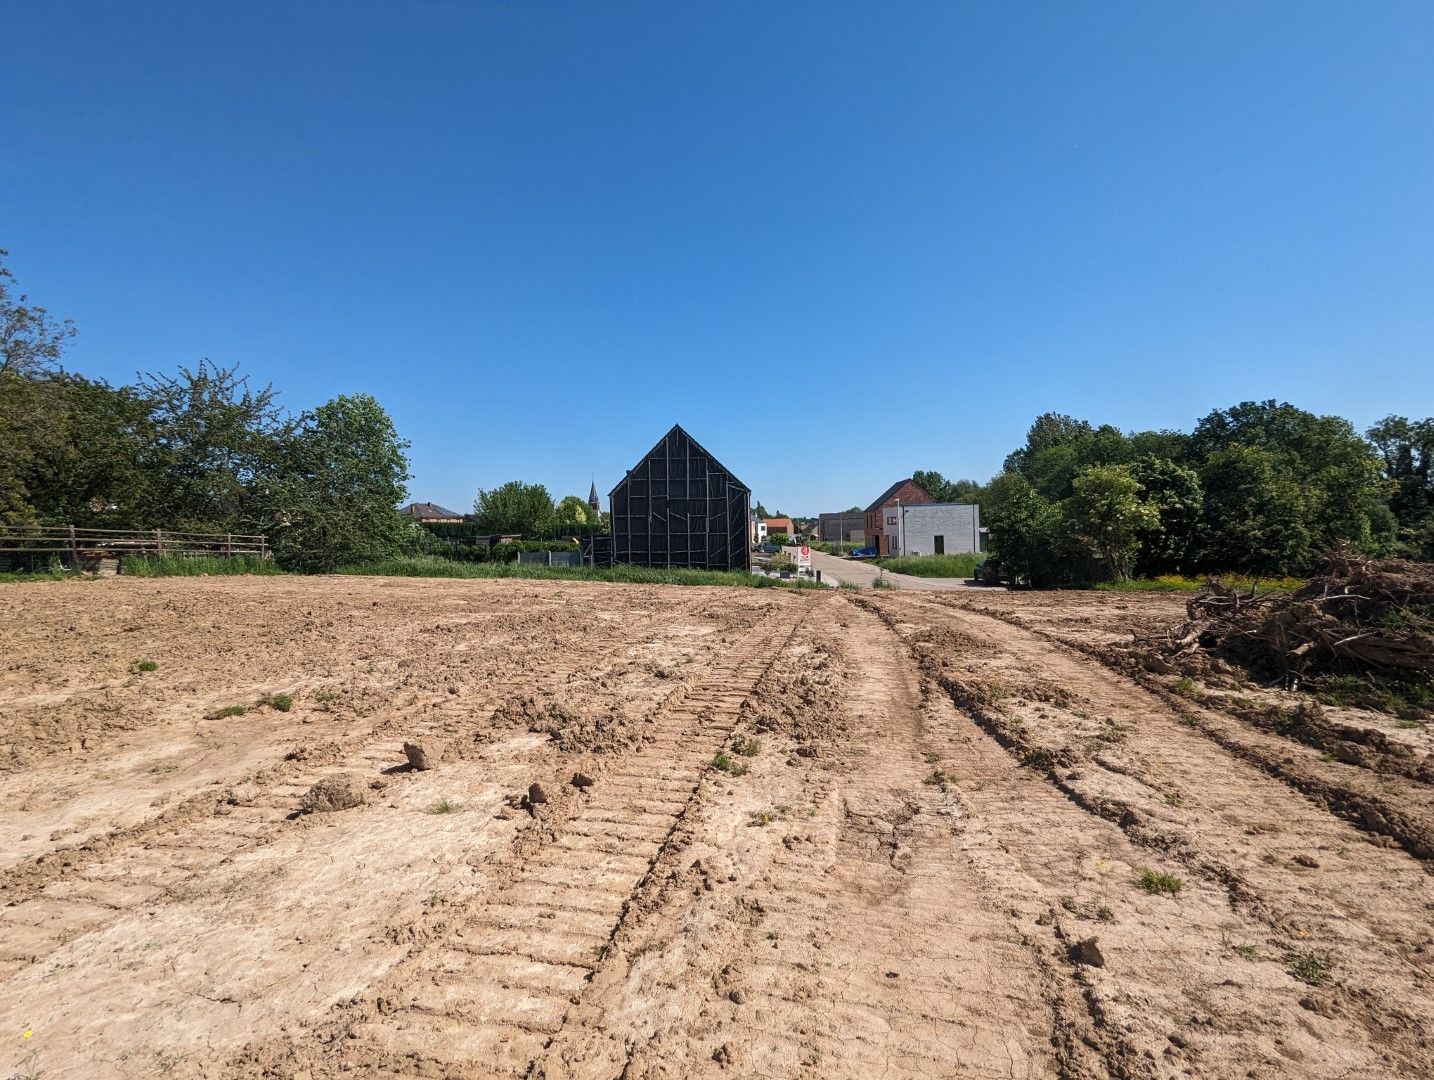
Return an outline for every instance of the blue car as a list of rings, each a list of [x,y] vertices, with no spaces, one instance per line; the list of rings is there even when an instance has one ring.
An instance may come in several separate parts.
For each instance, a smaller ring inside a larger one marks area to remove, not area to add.
[[[851,552],[849,558],[854,559],[872,559],[878,556],[877,548],[873,547],[864,547]]]

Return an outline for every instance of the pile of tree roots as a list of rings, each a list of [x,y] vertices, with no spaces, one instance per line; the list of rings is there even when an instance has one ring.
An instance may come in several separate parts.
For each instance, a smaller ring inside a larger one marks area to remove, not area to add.
[[[1321,676],[1358,675],[1381,681],[1425,683],[1434,675],[1434,564],[1399,561],[1371,562],[1346,547],[1329,553],[1322,573],[1293,594],[1235,590],[1212,576],[1203,591],[1187,603],[1187,621],[1156,642],[1161,653],[1177,663],[1202,656],[1237,664],[1254,676],[1294,689]]]

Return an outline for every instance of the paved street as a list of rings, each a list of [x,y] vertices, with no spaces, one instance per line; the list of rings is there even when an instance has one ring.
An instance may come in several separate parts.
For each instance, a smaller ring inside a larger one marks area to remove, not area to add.
[[[823,581],[848,582],[870,588],[882,572],[881,568],[868,561],[857,561],[840,558],[812,550],[812,568],[822,571]],[[946,591],[973,588],[989,590],[990,586],[971,586],[965,579],[947,578],[924,578],[888,572],[884,572],[884,580],[898,588],[921,591]],[[792,547],[787,549],[796,558],[796,548]]]

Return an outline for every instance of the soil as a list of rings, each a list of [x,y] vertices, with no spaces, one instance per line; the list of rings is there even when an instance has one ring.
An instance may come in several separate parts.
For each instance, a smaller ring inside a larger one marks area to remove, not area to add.
[[[792,592],[565,583],[334,578],[117,580],[0,588],[0,1075],[8,1077],[1152,1077],[1423,1077],[1434,1074],[1434,808],[1428,731],[1392,716],[1324,705],[1211,668],[1204,681],[1132,662],[1128,642],[1181,620],[1182,598],[1089,594]]]

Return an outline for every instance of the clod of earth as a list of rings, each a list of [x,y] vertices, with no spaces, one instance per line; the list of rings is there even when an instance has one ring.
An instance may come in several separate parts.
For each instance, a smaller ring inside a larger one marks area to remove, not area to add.
[[[301,800],[300,811],[304,813],[323,813],[349,809],[363,804],[368,798],[369,786],[364,777],[350,773],[327,777],[314,784]]]
[[[424,743],[408,742],[403,743],[403,751],[410,766],[417,771],[424,771],[434,768],[442,758],[444,748],[441,744],[426,740]]]
[[[1105,963],[1102,951],[1099,947],[1097,938],[1091,937],[1076,941],[1069,946],[1068,955],[1072,962],[1080,965],[1096,967],[1103,967]]]
[[[571,785],[579,789],[586,789],[592,787],[594,783],[593,779],[585,773],[578,772],[573,775],[571,781]]]
[[[529,787],[527,795],[527,800],[530,805],[537,805],[549,802],[545,791],[541,785],[537,783],[533,783]]]

